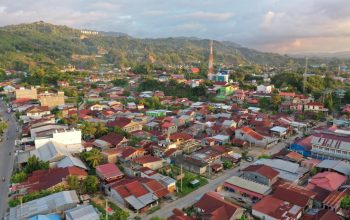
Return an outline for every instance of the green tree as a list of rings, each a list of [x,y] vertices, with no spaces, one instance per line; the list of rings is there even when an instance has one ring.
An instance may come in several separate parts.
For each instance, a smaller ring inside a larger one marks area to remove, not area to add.
[[[0,124],[0,134],[3,134],[8,127],[7,123],[5,121],[1,121]]]
[[[83,185],[82,183],[84,193],[94,193],[98,191],[99,187],[99,181],[96,176],[92,176],[91,175],[87,176],[83,182]]]
[[[116,208],[118,209],[115,209],[113,214],[110,219],[117,220],[125,220],[129,217],[129,213],[125,211],[120,208]]]
[[[233,163],[232,162],[228,160],[224,160],[223,163],[224,170],[225,169],[231,169],[233,167]]]
[[[19,183],[23,182],[27,179],[27,175],[24,171],[20,171],[22,172],[16,173],[13,175],[12,174],[11,181],[14,183]]]
[[[98,166],[101,162],[103,158],[99,150],[95,149],[92,149],[92,150],[88,152],[88,156],[86,157],[86,161],[93,167],[94,167]]]
[[[101,122],[97,122],[99,123],[95,124],[96,131],[95,134],[96,138],[98,138],[106,134],[107,134],[108,130],[108,128]]]
[[[340,207],[344,209],[348,209],[349,211],[350,207],[350,197],[349,195],[345,195],[347,196],[344,196],[341,202]]]
[[[125,87],[129,86],[127,85],[129,84],[127,79],[123,78],[117,78],[112,81],[110,82],[112,82],[114,86]]]
[[[119,126],[115,126],[113,130],[114,132],[125,137],[129,137],[129,134],[121,128]]]
[[[85,139],[89,138],[94,137],[97,131],[97,130],[94,123],[90,122],[83,122],[83,123],[80,127],[80,128],[82,131],[83,138]]]
[[[280,95],[273,93],[271,97],[271,103],[274,109],[277,110],[279,106],[282,102],[282,99]]]
[[[31,173],[36,170],[50,169],[49,168],[49,161],[45,162],[41,160],[39,160],[39,158],[34,155],[30,157],[29,157],[26,165],[24,170],[27,174]]]
[[[334,108],[333,98],[332,95],[328,95],[325,99],[325,107],[329,109],[329,112],[332,112]]]
[[[80,183],[79,180],[77,176],[73,176],[71,175],[67,177],[67,183],[69,187],[70,190],[74,190],[79,191],[80,187]]]

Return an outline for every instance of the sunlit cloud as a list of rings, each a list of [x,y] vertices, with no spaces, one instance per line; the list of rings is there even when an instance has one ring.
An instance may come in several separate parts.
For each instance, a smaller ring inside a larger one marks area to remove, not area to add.
[[[266,51],[273,51],[283,53],[293,53],[315,51],[350,51],[350,2],[346,0],[295,0],[291,1],[279,0],[247,0],[243,1],[221,0],[179,0],[175,1],[153,0],[70,0],[22,0],[18,1],[8,0],[1,0],[0,7],[0,26],[21,23],[27,23],[41,20],[55,24],[66,25],[77,28],[84,28],[107,31],[123,32],[135,37],[147,38],[184,36],[233,41],[242,45]]]

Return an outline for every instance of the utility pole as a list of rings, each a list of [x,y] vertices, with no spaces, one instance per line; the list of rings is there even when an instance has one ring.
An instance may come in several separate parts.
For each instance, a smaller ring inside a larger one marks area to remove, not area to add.
[[[108,200],[106,199],[105,203],[106,201],[106,209],[105,207],[106,215],[106,220],[108,220]]]
[[[181,178],[180,185],[181,191],[182,193],[183,179],[183,166],[181,162],[180,169],[180,174]]]

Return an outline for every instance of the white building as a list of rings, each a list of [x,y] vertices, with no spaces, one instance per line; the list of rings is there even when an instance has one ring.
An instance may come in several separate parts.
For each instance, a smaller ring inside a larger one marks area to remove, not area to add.
[[[269,85],[265,86],[266,85],[258,85],[257,88],[257,93],[266,93],[268,94],[272,92],[273,86]]]
[[[64,129],[60,130],[57,130],[53,131],[51,135],[43,137],[35,138],[35,148],[39,148],[49,142],[53,142],[57,143],[66,148],[66,150],[72,153],[77,153],[82,151],[83,150],[82,141],[81,143],[82,135],[81,130],[73,129],[68,130]]]

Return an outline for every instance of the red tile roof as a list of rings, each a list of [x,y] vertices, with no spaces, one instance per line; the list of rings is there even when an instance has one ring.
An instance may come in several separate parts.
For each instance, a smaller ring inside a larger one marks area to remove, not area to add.
[[[331,207],[335,207],[339,208],[342,200],[345,195],[349,195],[350,194],[348,190],[345,190],[341,191],[334,191],[331,193],[324,199],[323,204],[328,206]]]
[[[175,133],[171,135],[170,136],[170,140],[178,140],[176,139],[185,140],[189,140],[193,139],[192,135],[185,133]]]
[[[308,214],[304,214],[306,215],[302,216],[301,220],[341,220],[341,219],[336,213],[329,209],[325,209],[320,211],[316,214],[314,215]]]
[[[99,139],[109,143],[115,146],[119,145],[123,140],[125,138],[121,135],[117,134],[113,132],[111,132],[105,135],[100,138]]]
[[[140,164],[143,164],[155,162],[162,161],[162,159],[160,158],[149,155],[145,155],[147,156],[143,156],[138,158],[133,159],[133,162]]]
[[[100,165],[96,167],[96,171],[102,176],[99,176],[105,180],[113,178],[120,178],[124,176],[124,175],[115,164],[111,163],[107,163],[107,164]]]
[[[11,102],[14,104],[23,103],[31,101],[33,99],[27,98],[21,98],[17,99]]]
[[[202,213],[206,216],[210,217],[210,219],[215,220],[229,220],[235,213],[239,207],[225,200],[222,196],[215,192],[209,192],[205,194],[204,194],[199,201],[194,204],[194,207],[203,210],[201,213]]]
[[[312,189],[317,186],[318,187],[325,189],[331,192],[337,190],[342,184],[346,182],[347,178],[347,177],[344,176],[335,172],[331,172],[327,171],[325,172],[319,173],[314,176],[311,180],[307,186],[308,189]]]
[[[257,140],[263,140],[264,137],[250,128],[248,127],[242,127],[241,130],[242,131],[248,135],[252,137]]]
[[[140,154],[142,154],[146,151],[142,148],[136,148],[132,147],[128,146],[130,147],[126,147],[123,152],[122,152],[120,157],[125,159],[134,154],[138,152]]]
[[[173,211],[173,215],[167,219],[170,220],[195,220],[195,218],[190,217],[185,214],[184,212],[179,209],[175,208]]]
[[[131,195],[135,196],[136,197],[140,197],[147,194],[148,193],[152,193],[158,197],[159,198],[163,197],[169,193],[165,186],[164,187],[161,183],[154,179],[146,178],[134,178],[132,179],[127,179],[121,180],[115,183],[112,187],[115,190],[119,193],[121,197],[125,198]]]
[[[303,156],[296,152],[292,151],[293,152],[290,152],[285,156],[296,161],[299,161],[303,159]]]
[[[117,126],[121,128],[122,128],[131,123],[132,120],[128,118],[124,117],[119,117],[117,118],[113,121],[107,123],[108,128],[109,127],[113,127]]]
[[[317,194],[303,187],[289,183],[283,183],[277,187],[273,194],[273,196],[284,201],[286,201],[292,204],[297,205],[304,208],[308,205],[309,200],[315,198],[316,195]]]
[[[142,182],[159,198],[165,197],[164,196],[169,194],[169,192],[166,187],[161,184],[161,183],[154,179],[142,178],[141,181]]]
[[[294,205],[283,200],[277,198],[273,196],[270,195],[265,197],[257,203],[252,206],[252,209],[264,214],[270,216],[275,219],[286,220],[293,219],[297,219],[297,216],[302,212],[302,208],[299,207]]]
[[[270,179],[270,180],[278,176],[279,172],[276,171],[270,167],[265,165],[251,165],[247,167],[242,171],[249,172],[256,172],[263,176],[264,176]]]
[[[35,171],[30,175],[28,176],[27,180],[19,185],[18,188],[26,188],[27,192],[31,192],[38,191],[50,188],[56,185],[61,183],[66,178],[69,176],[82,176],[86,177],[88,175],[85,170],[82,169],[77,167],[67,167],[65,168],[54,168],[47,170],[39,170]]]

